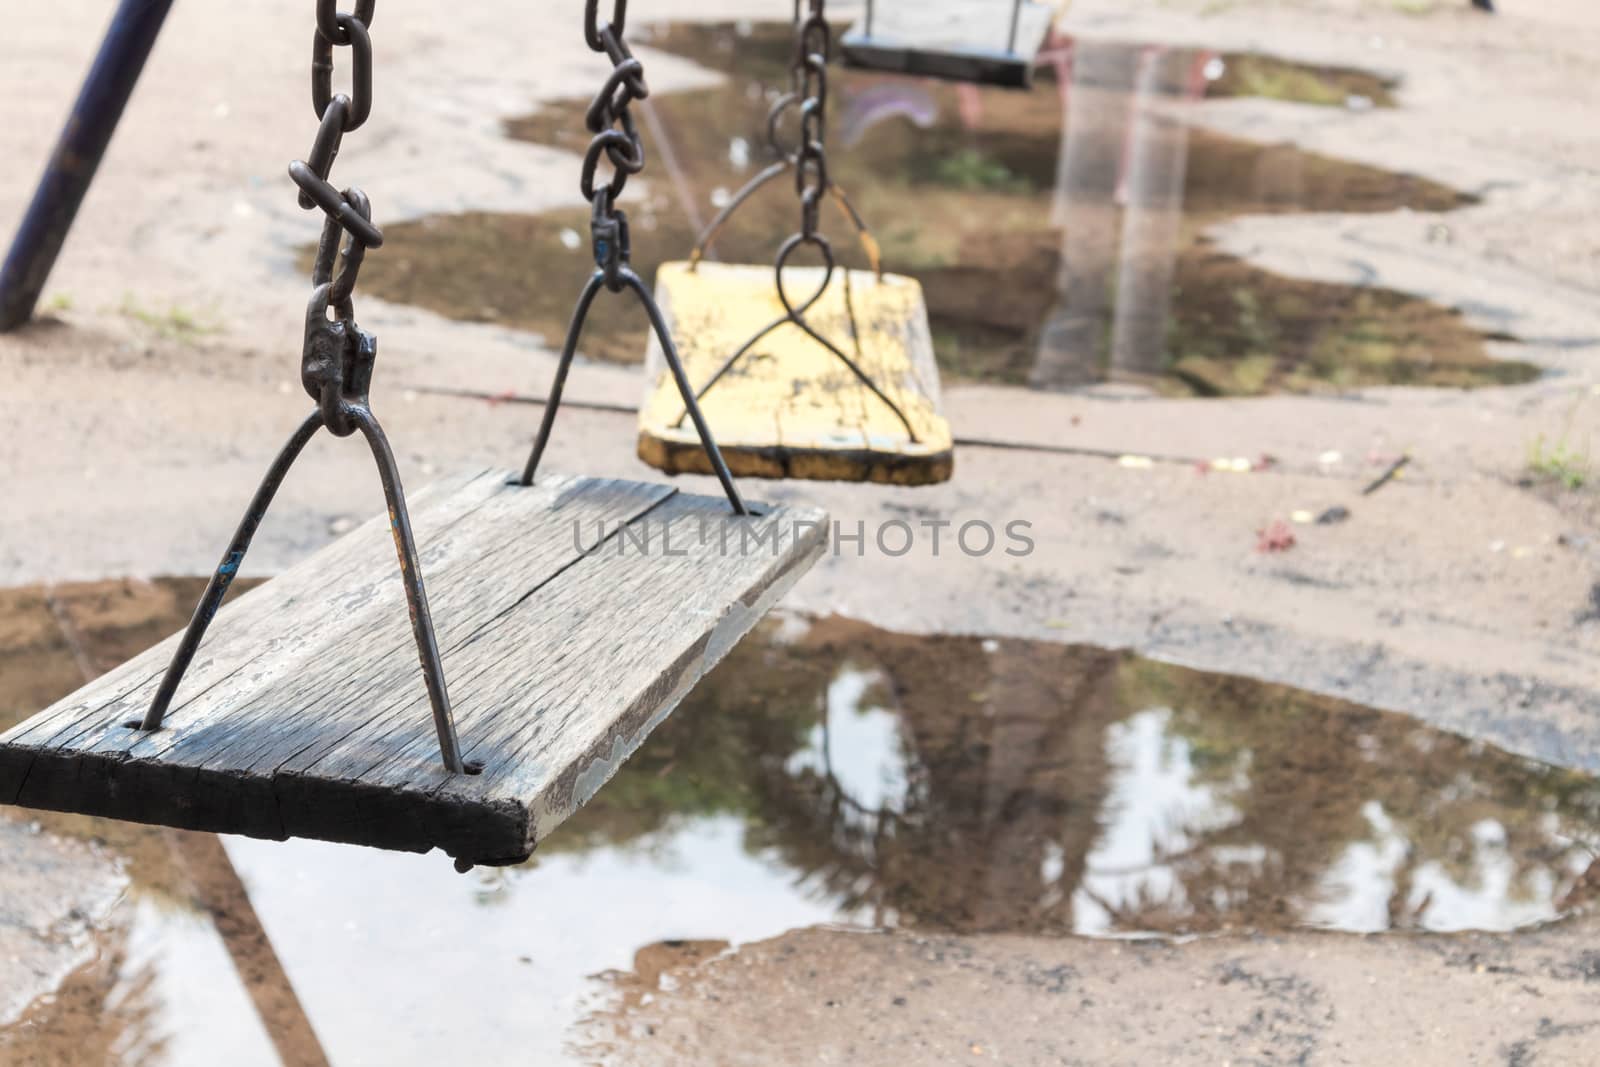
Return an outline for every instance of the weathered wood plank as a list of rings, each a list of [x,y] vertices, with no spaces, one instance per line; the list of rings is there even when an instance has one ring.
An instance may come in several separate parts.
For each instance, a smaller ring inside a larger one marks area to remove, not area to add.
[[[954,464],[950,427],[940,412],[939,377],[920,285],[906,277],[840,269],[806,317],[814,329],[850,356],[909,419],[915,440],[900,419],[825,347],[792,323],[778,327],[746,353],[700,401],[730,469],[741,476],[922,484],[948,480]],[[662,264],[656,276],[656,295],[692,384],[703,384],[741,344],[784,313],[770,267],[702,263],[694,270],[681,262]],[[638,453],[647,463],[669,472],[709,473],[709,463],[691,423],[677,424],[684,407],[654,336],[647,354],[648,393],[641,411]],[[787,269],[786,284],[801,301],[823,281],[822,268]]]
[[[375,568],[361,582],[355,567],[391,541],[386,516],[377,516],[325,550],[320,570],[292,569],[272,582],[229,600],[229,627],[214,627],[187,674],[183,692],[193,695],[232,673],[240,662],[277,648],[280,642],[300,640],[291,621],[301,612],[333,611],[381,594],[403,602],[403,592]],[[85,714],[116,704],[131,717],[140,717],[153,697],[161,675],[179,640],[176,634],[149,652],[126,662],[100,678],[97,685],[78,692],[0,736],[0,741],[56,742],[68,739],[61,733],[99,721]],[[482,471],[447,479],[422,489],[409,502],[414,529],[423,546],[423,565],[426,569],[438,551],[438,540],[451,524],[462,520],[493,493],[504,478],[503,472]],[[327,573],[351,573],[352,581],[328,584]]]
[[[784,508],[771,516],[730,526],[735,538],[750,529],[748,546],[734,540],[724,558],[719,543],[674,546],[683,556],[644,554],[627,542],[611,542],[608,550],[585,561],[606,579],[553,586],[550,597],[520,605],[518,615],[479,641],[463,659],[464,670],[497,684],[474,686],[458,707],[466,756],[484,761],[484,776],[464,779],[445,774],[430,757],[423,702],[413,695],[395,718],[406,738],[396,753],[391,735],[372,747],[387,756],[383,765],[363,771],[360,781],[379,788],[373,804],[410,790],[430,791],[438,803],[429,811],[450,819],[480,806],[504,806],[508,799],[533,798],[533,819],[526,832],[536,841],[585,801],[704,672],[744,633],[821,549],[823,530],[814,514],[811,528],[796,528],[796,513]],[[697,498],[675,497],[652,515],[654,529],[688,530],[705,509]],[[739,598],[730,601],[718,588],[702,583],[708,566],[738,574]],[[312,769],[324,783],[350,773],[350,765],[327,761]],[[612,621],[605,628],[582,625],[595,613]],[[528,715],[505,715],[501,708],[506,703],[530,710]],[[599,734],[584,725],[597,718],[611,725]],[[607,671],[594,670],[595,663],[612,664]]]
[[[223,609],[162,730],[152,736],[122,725],[141,711],[170,655],[171,639],[0,737],[0,801],[269,838],[305,836],[417,851],[437,847],[474,862],[518,857],[577,807],[822,550],[825,516],[784,507],[759,517],[734,520],[721,499],[682,495],[667,487],[591,479],[550,479],[524,490],[497,472],[457,482],[453,494],[417,495],[424,570],[465,754],[486,764],[482,775],[452,776],[442,770],[384,520],[367,526]]]
[[[1019,9],[1015,48],[1009,48],[1013,0],[879,0],[869,35],[865,17],[841,37],[841,48],[847,63],[865,68],[1009,87],[1027,87],[1031,82],[1032,66],[1049,32],[1059,5],[1023,0]]]
[[[224,609],[230,621],[227,627],[214,625],[186,677],[180,700],[188,699],[280,649],[306,640],[294,620],[308,613],[331,615],[354,602],[377,595],[391,584],[376,567],[361,578],[359,564],[391,552],[387,516],[378,516],[319,554],[319,568],[293,568],[274,581],[230,600]],[[177,634],[42,712],[0,735],[0,803],[16,803],[16,794],[30,769],[49,772],[35,765],[30,750],[79,742],[90,729],[108,735],[110,726],[144,715],[179,639]],[[416,493],[410,502],[414,529],[423,544],[423,567],[437,550],[441,536],[454,523],[465,519],[504,482],[504,473],[482,471],[445,479]],[[384,594],[397,604],[404,600],[397,586]],[[347,575],[346,582],[328,582],[328,574]]]
[[[176,806],[219,813],[242,834],[283,838],[272,781],[278,766],[258,755],[319,744],[336,744],[352,727],[362,689],[389,674],[421,693],[421,678],[385,521],[366,552],[359,575],[348,576],[349,559],[339,569],[321,571],[328,597],[278,621],[288,632],[270,637],[265,655],[228,657],[227,673],[208,686],[184,687],[163,731],[152,735],[125,728],[124,701],[115,702],[70,739],[72,750],[125,759],[112,779],[81,780],[82,765],[71,760],[36,763],[29,786],[46,794],[68,790],[79,797],[112,789],[123,817],[141,821],[168,822],[164,813]],[[491,497],[470,496],[472,521],[446,524],[421,556],[435,619],[446,653],[453,628],[481,622],[578,558],[567,517],[612,521],[635,518],[674,492],[665,486],[600,480],[552,479],[529,490],[510,491],[504,472],[489,477]],[[497,552],[517,543],[538,548],[508,583]],[[181,798],[172,796],[173,766],[183,766]],[[69,776],[59,784],[47,777],[57,773]],[[137,711],[149,696],[139,691]]]
[[[242,686],[261,687],[356,631],[363,618],[387,618],[404,610],[386,515],[377,517],[318,555],[318,568],[294,568],[228,606],[228,625],[215,624],[185,678],[172,714],[194,718],[193,707],[217,689],[225,701]],[[153,736],[126,729],[125,723],[142,717],[177,642],[176,635],[125,666],[136,669],[135,684],[127,687],[116,673],[58,704],[61,714],[43,713],[0,738],[0,783],[6,781],[7,741],[42,742],[44,746],[118,755],[158,756],[176,735],[167,730]],[[442,490],[417,493],[413,514],[414,528],[425,546],[421,553],[425,573],[474,543],[458,527],[504,486],[504,472],[483,472],[451,480]],[[100,781],[78,782],[82,767],[47,761],[32,765],[33,787],[47,791],[71,788],[87,790],[101,786]],[[329,628],[315,634],[303,625],[306,617],[325,619]],[[72,781],[56,785],[46,780],[53,773],[68,774]],[[1,784],[0,801],[10,800]],[[559,493],[564,482],[545,491]]]

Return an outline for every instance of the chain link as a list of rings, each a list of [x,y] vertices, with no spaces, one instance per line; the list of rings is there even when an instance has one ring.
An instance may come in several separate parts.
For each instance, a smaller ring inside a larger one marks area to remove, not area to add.
[[[317,28],[322,35],[336,45],[345,46],[350,42],[338,20],[336,0],[316,0],[316,16]],[[376,0],[358,0],[354,17],[361,22],[366,29],[370,30],[375,14]]]
[[[364,124],[370,114],[372,103],[372,49],[370,35],[364,23],[353,15],[341,13],[337,16],[339,26],[345,31],[352,58],[352,91],[349,96],[339,95],[345,100],[349,113],[343,132],[350,132]],[[334,42],[323,34],[319,26],[313,33],[312,96],[315,113],[321,120],[335,98],[332,89],[334,68],[333,57]]]
[[[795,41],[789,71],[791,88],[774,102],[767,119],[767,137],[778,160],[748,182],[702,233],[691,255],[691,266],[698,263],[702,251],[736,208],[787,167],[793,167],[796,193],[801,207],[801,228],[780,245],[774,265],[776,291],[785,314],[765,325],[727,357],[694,394],[698,401],[743,357],[774,330],[786,325],[797,327],[844,364],[860,382],[898,417],[911,441],[917,441],[916,428],[900,406],[851,357],[807,320],[807,312],[824,298],[838,265],[830,242],[819,226],[822,200],[834,195],[858,232],[875,273],[882,277],[876,243],[844,194],[830,179],[825,143],[828,93],[828,66],[833,38],[825,16],[825,0],[794,0]],[[808,296],[796,302],[785,281],[785,271],[796,252],[809,247],[821,260],[821,279]],[[796,148],[783,145],[778,130],[785,115],[798,108],[799,122]],[[850,304],[850,277],[847,267],[844,273],[844,298],[858,357],[861,349]],[[688,403],[677,424],[693,410]]]
[[[311,79],[313,108],[320,123],[308,159],[290,164],[289,172],[299,189],[299,205],[304,209],[320,208],[365,248],[380,247],[384,236],[365,213],[353,207],[351,200],[330,183],[329,176],[345,135],[365,124],[372,110],[372,47],[369,31],[377,0],[357,0],[355,13],[337,12],[334,0],[317,0]],[[351,94],[333,93],[334,47],[351,49]]]
[[[337,11],[334,0],[317,0],[311,73],[312,99],[319,126],[307,160],[290,163],[289,174],[299,189],[299,204],[306,209],[320,208],[326,216],[312,271],[313,290],[307,309],[301,373],[304,389],[317,401],[324,426],[340,437],[356,431],[366,404],[376,351],[376,339],[355,323],[354,292],[358,274],[367,251],[383,244],[383,232],[372,223],[370,202],[364,192],[354,186],[341,191],[328,180],[345,135],[365,124],[372,110],[372,45],[369,31],[377,0],[357,0],[354,13]],[[333,93],[334,48],[348,48],[351,60],[351,93]]]
[[[797,0],[795,45],[790,68],[791,83],[800,112],[799,144],[794,156],[796,193],[801,205],[801,236],[808,244],[826,240],[819,233],[820,205],[830,186],[825,145],[825,131],[828,87],[827,66],[831,56],[831,32],[825,17],[825,0],[810,0],[806,18],[800,19],[800,4]]]
[[[587,110],[584,122],[592,137],[585,154],[580,174],[580,193],[592,206],[591,233],[593,256],[609,290],[619,292],[626,283],[622,272],[628,267],[631,248],[626,213],[615,206],[630,176],[641,172],[645,165],[645,152],[630,105],[649,96],[641,62],[633,56],[623,37],[628,0],[613,0],[610,21],[599,21],[600,0],[586,0],[584,35],[589,48],[610,58],[613,68]],[[601,180],[598,173],[602,157],[611,165],[610,178]]]

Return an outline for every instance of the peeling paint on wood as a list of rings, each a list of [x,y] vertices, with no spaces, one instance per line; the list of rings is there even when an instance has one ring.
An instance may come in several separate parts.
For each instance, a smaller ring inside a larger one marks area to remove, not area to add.
[[[940,410],[939,378],[921,286],[912,278],[840,269],[806,317],[812,328],[845,351],[908,417],[916,439],[888,406],[870,392],[835,355],[793,324],[783,324],[752,347],[700,401],[730,470],[738,476],[924,484],[949,480],[954,465],[951,431]],[[678,262],[659,267],[655,292],[691,382],[698,387],[752,335],[784,314],[770,267]],[[690,422],[679,423],[684,406],[665,364],[658,341],[653,338],[647,356],[648,391],[640,416],[638,454],[645,462],[670,473],[709,473],[711,467]],[[784,274],[793,299],[805,300],[822,281],[822,268],[790,268]]]

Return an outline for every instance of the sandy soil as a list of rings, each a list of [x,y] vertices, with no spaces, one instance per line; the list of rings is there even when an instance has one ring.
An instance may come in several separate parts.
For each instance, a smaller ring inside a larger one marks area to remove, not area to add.
[[[893,1067],[911,1063],[1036,1064],[1415,1064],[1575,1064],[1589,1061],[1600,1024],[1594,1005],[1600,966],[1594,919],[1532,934],[1458,937],[1344,938],[1311,934],[1186,944],[1051,941],[995,936],[955,938],[865,934],[821,929],[802,931],[719,956],[719,943],[658,944],[640,951],[634,972],[614,978],[620,1006],[588,1023],[589,1052],[606,1063],[655,1065],[809,1063]]]
[[[1483,205],[1442,218],[1414,215],[1240,219],[1216,235],[1223,246],[1277,271],[1315,279],[1366,278],[1460,307],[1474,323],[1518,338],[1496,350],[1551,368],[1532,385],[1471,393],[1376,388],[1340,397],[1175,402],[1110,388],[1058,396],[997,387],[951,388],[946,401],[958,434],[1161,455],[1277,457],[1262,474],[1200,474],[1182,463],[1136,468],[1091,458],[966,448],[948,486],[911,490],[807,484],[758,487],[762,495],[824,504],[848,531],[886,519],[1031,520],[1038,549],[1026,558],[844,550],[803,581],[790,602],[902,630],[987,632],[1118,645],[1216,670],[1246,672],[1421,716],[1524,753],[1600,772],[1600,620],[1593,593],[1600,554],[1594,495],[1519,486],[1533,441],[1564,435],[1585,450],[1599,405],[1600,129],[1593,122],[1600,9],[1587,0],[1507,0],[1493,21],[1443,2],[1423,17],[1378,0],[1269,5],[1188,0],[1146,6],[1099,0],[1074,6],[1067,27],[1086,34],[1250,48],[1403,73],[1399,110],[1354,113],[1245,100],[1208,102],[1201,120],[1225,131],[1411,170],[1483,196]],[[293,272],[293,249],[316,235],[282,169],[310,144],[305,5],[279,1],[231,8],[223,21],[180,8],[153,59],[48,290],[48,316],[0,342],[0,583],[209,571],[265,461],[307,406],[295,379],[307,283]],[[1437,1039],[1423,1062],[1572,1062],[1594,1016],[1593,922],[1517,938],[1405,941],[1304,938],[1155,947],[797,934],[711,965],[671,997],[676,1010],[658,1045],[730,1040],[727,1063],[759,1027],[781,1040],[821,1042],[842,1062],[895,1062],[867,1030],[923,1035],[934,1055],[1102,1062],[1367,1062],[1388,1036]],[[604,70],[570,32],[535,32],[532,5],[486,0],[439,14],[420,6],[385,9],[376,28],[378,99],[371,123],[346,141],[336,174],[368,189],[380,221],[463,209],[536,211],[577,202],[575,157],[500,137],[499,124],[541,98],[587,91]],[[459,464],[520,464],[536,412],[418,394],[409,385],[543,391],[554,362],[541,338],[364,299],[360,319],[383,338],[375,400],[413,485]],[[89,0],[19,10],[1,44],[0,233],[19,217],[105,12]],[[320,443],[286,486],[247,569],[271,574],[381,504],[370,463],[354,445]],[[577,410],[564,413],[546,467],[639,477],[630,418]],[[1348,523],[1296,529],[1299,544],[1281,556],[1256,553],[1256,531],[1273,518],[1338,503],[1352,508]],[[636,370],[591,364],[574,371],[569,396],[631,403],[641,390]],[[767,13],[770,2],[655,0],[649,17]],[[655,86],[690,85],[707,74],[641,48]],[[1411,453],[1407,476],[1368,498],[1358,494],[1380,459]],[[1070,1001],[1028,984],[1031,967],[1064,967]],[[1403,983],[1426,999],[1384,997]],[[913,1023],[894,1022],[899,994]]]

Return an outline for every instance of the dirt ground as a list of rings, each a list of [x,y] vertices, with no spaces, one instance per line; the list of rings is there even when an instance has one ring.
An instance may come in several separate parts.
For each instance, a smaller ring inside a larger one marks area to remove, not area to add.
[[[1600,9],[1589,0],[1505,0],[1492,20],[1454,2],[1173,0],[1143,5],[1097,0],[1073,4],[1063,28],[1083,35],[1254,50],[1401,75],[1396,110],[1353,111],[1236,98],[1201,104],[1198,121],[1220,131],[1417,173],[1482,198],[1447,217],[1415,213],[1239,218],[1214,232],[1218,247],[1295,278],[1376,283],[1460,308],[1471,324],[1506,337],[1489,351],[1549,369],[1538,382],[1471,392],[1393,388],[1241,400],[1164,399],[1119,386],[1056,394],[979,384],[949,388],[945,404],[958,435],[1149,456],[1275,458],[1270,470],[1236,474],[1041,452],[958,449],[956,479],[937,488],[794,484],[749,486],[752,495],[824,505],[847,532],[888,519],[1030,521],[1037,549],[1025,558],[917,550],[901,558],[849,545],[803,580],[788,603],[904,631],[986,633],[1123,647],[1206,669],[1249,674],[1411,714],[1526,755],[1600,773],[1600,497],[1529,476],[1530,455],[1560,442],[1585,465],[1600,400],[1600,127],[1594,123]],[[40,321],[0,341],[0,584],[209,571],[270,455],[307,407],[296,376],[307,285],[294,261],[319,224],[297,208],[283,166],[310,146],[305,5],[278,1],[231,8],[223,21],[180,6],[153,58],[47,291]],[[1368,1063],[1404,1044],[1408,1063],[1572,1063],[1594,1044],[1600,927],[1583,917],[1539,933],[1499,937],[1363,939],[1313,935],[1132,946],[1066,940],[797,932],[698,967],[672,962],[676,980],[594,1025],[617,1061],[770,1062],[758,1038],[821,1062]],[[336,174],[367,189],[380,222],[451,211],[538,211],[578,203],[576,156],[502,137],[500,124],[540,100],[590,91],[605,67],[580,46],[578,23],[548,32],[542,6],[483,0],[441,16],[429,6],[388,6],[377,21],[377,101],[370,123],[345,141]],[[417,386],[542,393],[555,364],[547,339],[358,297],[361,322],[383,341],[374,398],[412,486],[463,464],[520,465],[537,409],[431,396]],[[0,233],[19,218],[106,11],[100,2],[68,0],[14,12],[0,47]],[[272,574],[382,506],[370,462],[354,444],[320,442],[285,486],[245,570]],[[561,417],[545,468],[647,479],[627,416],[571,409]],[[569,397],[631,405],[642,391],[637,369],[590,363],[573,370]],[[771,0],[638,1],[633,18],[770,16]],[[1353,514],[1337,526],[1298,526],[1288,553],[1257,553],[1257,531],[1273,520],[1336,505]],[[640,47],[655,87],[701,85],[710,74]],[[1360,488],[1397,455],[1411,455],[1404,476],[1367,497]]]
[[[1100,942],[1053,943],[1014,937],[928,937],[809,929],[723,955],[715,942],[652,946],[640,953],[633,972],[617,979],[623,1007],[589,1020],[590,1052],[610,1064],[807,1063],[894,1067],[906,1063],[1037,1064],[1576,1064],[1590,1062],[1600,1020],[1593,1005],[1600,967],[1591,924],[1511,937],[1410,938],[1274,937],[1205,941],[1182,945]]]

